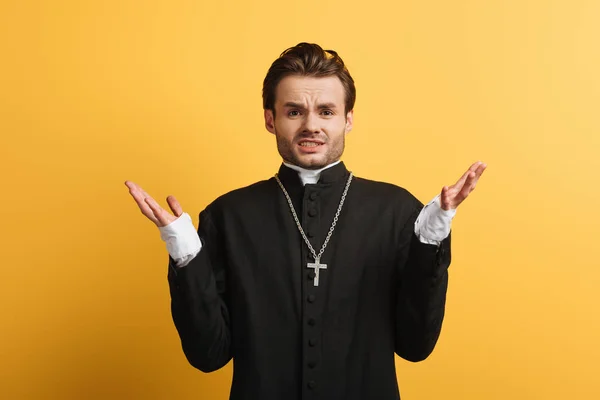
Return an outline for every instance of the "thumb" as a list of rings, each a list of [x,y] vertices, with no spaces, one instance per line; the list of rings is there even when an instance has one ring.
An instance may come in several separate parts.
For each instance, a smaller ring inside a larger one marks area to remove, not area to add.
[[[181,206],[174,196],[170,195],[169,195],[166,200],[171,210],[176,217],[178,217],[182,215],[183,211]]]
[[[442,209],[445,210],[449,210],[450,208],[450,203],[449,188],[445,185],[442,189],[440,197],[440,204]]]

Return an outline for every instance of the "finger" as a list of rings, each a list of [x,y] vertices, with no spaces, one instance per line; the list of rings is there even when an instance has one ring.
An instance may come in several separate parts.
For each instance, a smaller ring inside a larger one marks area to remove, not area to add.
[[[130,192],[136,201],[143,203],[144,198],[149,196],[148,195],[139,185],[138,185],[133,182],[129,181],[126,181],[125,185],[129,187]]]
[[[479,172],[479,175],[476,175],[476,176],[470,184],[468,192],[468,194],[472,193],[475,189],[479,179],[485,168]]]
[[[138,203],[139,208],[143,215],[144,215],[154,223],[158,225],[159,222],[155,216],[154,213],[147,203],[142,199],[141,203]]]
[[[154,216],[160,225],[158,226],[164,226],[171,222],[168,214],[152,197],[149,196],[145,198],[145,201],[151,209]]]
[[[151,196],[144,190],[139,186],[138,187],[138,188],[142,194],[146,197],[150,197],[151,199]]]
[[[174,196],[170,195],[166,199],[169,206],[171,210],[176,217],[180,217],[182,215],[183,211],[181,206]]]
[[[487,164],[483,163],[481,163],[475,171],[474,174],[475,174],[474,178],[470,181],[469,181],[464,185],[469,187],[469,193],[473,191],[475,188],[477,184],[479,179],[487,167]]]
[[[487,164],[483,163],[478,167],[475,172],[477,176],[477,180],[481,176],[486,169],[487,168]]]
[[[126,183],[127,186],[129,190],[129,192],[139,206],[141,202],[142,204],[143,202],[143,196],[139,191],[134,184],[130,183],[128,184]]]
[[[142,192],[141,188],[139,185],[132,181],[127,180],[126,182],[125,180],[125,185],[131,190],[135,190],[141,192]]]
[[[143,198],[141,202],[138,205],[143,215],[144,215],[154,223],[158,225],[160,223],[159,222],[151,208],[145,200],[145,198]]]
[[[457,208],[469,195],[475,188],[480,177],[488,166],[484,163],[479,161],[472,165],[469,169],[461,178],[457,183],[449,188],[448,193],[449,198],[447,202],[449,208]]]
[[[146,197],[152,199],[158,207],[160,207],[148,193],[140,186],[128,180],[129,184],[128,186],[133,190],[136,199],[141,200],[142,205],[147,205],[146,201]]]
[[[469,168],[453,186],[457,188],[459,189],[457,190],[462,190],[462,188],[464,184],[470,173],[476,171],[479,166],[482,163],[478,161],[470,166]]]
[[[474,178],[466,183],[467,184],[464,185],[469,187],[469,193],[473,191],[475,188],[477,184],[479,179],[485,170],[487,166],[486,164],[481,164],[474,173]]]
[[[477,179],[478,179],[475,173],[476,172],[470,172],[470,173],[463,187],[460,192],[456,197],[456,202],[457,200],[458,204],[462,203],[467,197],[474,189],[476,185]]]
[[[131,185],[132,186],[140,193],[145,197],[151,197],[142,187],[138,185],[133,182],[129,181]]]
[[[137,186],[134,182],[130,181],[125,181],[125,184],[128,188],[130,193],[136,198],[137,197],[133,195],[139,193],[139,189],[138,191]]]
[[[146,203],[152,207],[150,207],[153,212],[153,214],[157,219],[161,226],[164,226],[170,223],[175,219],[163,208],[146,192],[142,188],[138,186],[139,190],[145,195]],[[178,215],[173,209],[169,203],[169,205],[174,212],[177,217],[181,215],[182,211],[181,207],[174,197],[173,197],[180,211]]]
[[[155,217],[153,212],[149,206],[145,201],[145,197],[142,193],[139,188],[135,183],[126,180],[126,185],[129,189],[129,192],[136,202],[140,210],[144,215],[155,223],[159,222]]]

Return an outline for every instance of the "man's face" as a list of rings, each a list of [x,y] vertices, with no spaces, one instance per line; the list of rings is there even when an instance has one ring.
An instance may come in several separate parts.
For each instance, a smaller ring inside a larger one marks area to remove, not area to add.
[[[336,76],[319,78],[298,76],[288,76],[280,81],[276,89],[275,102],[275,117],[270,109],[264,111],[266,129],[276,136],[278,150],[284,161],[308,169],[319,169],[340,159],[344,149],[345,135],[352,129],[353,111],[345,112],[345,91],[341,82]]]

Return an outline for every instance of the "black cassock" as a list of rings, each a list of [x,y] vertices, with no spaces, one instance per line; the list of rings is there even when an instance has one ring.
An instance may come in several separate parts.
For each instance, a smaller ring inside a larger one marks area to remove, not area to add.
[[[314,286],[314,272],[306,266],[314,260],[297,227],[283,193],[274,178],[223,195],[201,212],[198,231],[203,246],[201,251],[187,266],[177,269],[170,257],[168,277],[172,302],[172,314],[187,360],[203,372],[218,370],[234,358],[230,399],[275,400],[315,399],[330,400],[399,399],[394,354],[411,361],[423,361],[432,351],[440,333],[444,312],[450,260],[450,236],[438,246],[421,243],[414,233],[414,223],[423,205],[405,189],[389,184],[354,177],[334,232],[321,260],[328,268],[320,271],[319,286]],[[318,183],[303,186],[296,171],[282,165],[278,175],[291,198],[303,228],[318,253],[330,228],[349,174],[342,162],[322,172]]]

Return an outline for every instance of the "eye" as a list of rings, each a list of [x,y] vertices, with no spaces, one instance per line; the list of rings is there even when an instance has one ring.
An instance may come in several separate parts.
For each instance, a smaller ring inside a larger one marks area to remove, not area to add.
[[[292,110],[288,112],[288,116],[292,117],[300,115],[299,111],[297,110]]]
[[[335,114],[330,110],[324,110],[322,113],[326,116],[332,116]]]

